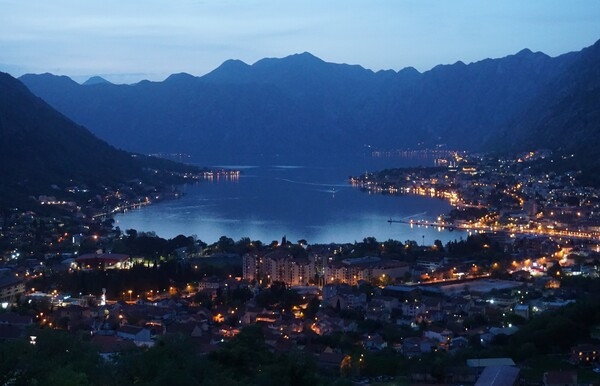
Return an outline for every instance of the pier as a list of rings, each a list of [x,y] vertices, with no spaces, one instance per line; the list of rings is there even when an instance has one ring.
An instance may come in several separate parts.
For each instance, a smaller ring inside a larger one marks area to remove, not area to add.
[[[394,223],[400,223],[412,225],[423,226],[427,227],[431,226],[432,227],[443,228],[447,229],[451,231],[454,230],[454,225],[452,224],[438,222],[434,222],[423,220],[405,220],[399,219],[401,220],[395,220],[391,218],[390,219],[386,221],[391,224]]]

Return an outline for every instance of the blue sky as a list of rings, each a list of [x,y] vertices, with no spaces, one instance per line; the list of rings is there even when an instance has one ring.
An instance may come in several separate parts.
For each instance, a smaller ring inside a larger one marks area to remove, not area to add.
[[[206,74],[228,59],[239,59],[250,64],[264,57],[284,57],[291,54],[308,51],[328,62],[358,64],[373,70],[388,69],[399,70],[410,65],[424,72],[439,64],[448,64],[461,60],[466,63],[513,54],[525,48],[555,56],[591,45],[600,38],[600,1],[596,0],[438,0],[389,0],[385,1],[327,0],[304,1],[265,0],[0,0],[0,70],[18,76],[27,73],[51,72],[82,81],[93,75],[100,75],[116,83],[131,83],[143,79],[162,80],[172,73],[185,72],[195,75]]]

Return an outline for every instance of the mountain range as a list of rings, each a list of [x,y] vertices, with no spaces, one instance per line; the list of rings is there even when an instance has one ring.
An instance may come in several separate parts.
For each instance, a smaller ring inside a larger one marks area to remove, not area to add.
[[[77,201],[71,197],[65,197],[66,187],[83,186],[94,192],[102,192],[105,187],[117,187],[122,184],[127,184],[134,180],[145,186],[174,183],[178,181],[177,175],[186,171],[195,172],[197,168],[138,154],[132,154],[112,147],[87,130],[55,110],[40,98],[33,95],[21,82],[9,75],[0,72],[0,207],[30,207],[33,201],[29,196],[49,195]]]
[[[144,81],[131,85],[115,85],[99,77],[80,85],[67,77],[48,74],[22,76],[20,80],[33,92],[58,110],[116,147],[143,153],[184,153],[231,160],[240,155],[268,154],[305,155],[356,153],[375,148],[386,150],[419,146],[474,150],[527,150],[541,147],[574,152],[588,138],[597,138],[599,130],[598,110],[600,41],[590,47],[555,57],[526,49],[504,58],[483,60],[468,64],[458,62],[451,65],[440,65],[422,73],[412,68],[376,72],[354,65],[328,63],[308,53],[296,54],[281,59],[267,58],[250,65],[230,59],[208,74],[198,77],[183,73],[172,75],[161,82]],[[565,136],[566,130],[574,136]]]

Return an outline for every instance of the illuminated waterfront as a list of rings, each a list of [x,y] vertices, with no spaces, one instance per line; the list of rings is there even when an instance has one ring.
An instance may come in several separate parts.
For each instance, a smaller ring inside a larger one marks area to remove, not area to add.
[[[433,221],[426,219],[394,220],[390,219],[390,223],[395,222],[464,230],[468,232],[490,233],[503,232],[510,236],[523,235],[546,237],[558,239],[599,240],[600,236],[597,198],[600,192],[592,187],[580,186],[572,175],[546,174],[537,175],[523,171],[523,164],[530,161],[542,160],[550,155],[545,152],[529,152],[511,159],[486,158],[456,153],[450,154],[445,161],[448,167],[432,168],[392,169],[350,177],[351,186],[370,193],[435,197],[445,200],[456,210],[448,216],[441,216]]]

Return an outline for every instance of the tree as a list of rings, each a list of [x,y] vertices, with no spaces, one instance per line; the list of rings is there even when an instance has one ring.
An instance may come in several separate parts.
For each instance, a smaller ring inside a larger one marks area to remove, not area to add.
[[[557,261],[556,263],[547,269],[547,275],[548,277],[552,277],[560,280],[563,276],[562,267]]]
[[[234,249],[235,243],[233,239],[222,235],[214,246],[220,252],[225,253],[229,253],[234,252]]]
[[[44,385],[55,386],[85,386],[91,384],[89,377],[84,373],[80,371],[75,370],[70,364],[65,366],[54,369],[45,376],[43,382]]]
[[[11,380],[16,378],[18,379],[24,375],[20,374],[23,358],[25,358],[32,355],[33,347],[22,340],[9,340],[0,344],[0,384],[5,385],[10,384]]]
[[[195,243],[193,238],[191,237],[187,237],[181,234],[170,240],[168,242],[168,247],[169,251],[173,251],[180,248],[193,248],[195,247]]]
[[[127,237],[131,240],[137,238],[137,234],[138,234],[137,230],[133,229],[127,229],[126,232]]]
[[[181,334],[161,336],[153,347],[144,351],[131,351],[122,356],[117,363],[116,377],[120,384],[132,384],[137,383],[141,384],[156,385],[166,384],[173,385],[199,384],[203,380],[205,365],[197,357],[192,343]]]
[[[283,385],[297,386],[312,385],[318,384],[316,363],[314,357],[310,354],[296,350],[292,350],[279,356],[271,363],[266,366],[264,370],[256,378],[257,384],[269,386],[270,385],[276,386]]]
[[[213,305],[213,302],[211,296],[204,292],[200,291],[201,292],[198,292],[194,295],[193,300],[194,302],[200,304],[204,307],[208,309],[212,309]]]
[[[250,238],[246,237],[243,237],[235,243],[235,250],[237,254],[242,255],[254,249],[255,247]]]
[[[236,306],[241,307],[250,299],[251,299],[253,295],[249,288],[236,288],[229,291],[228,302],[231,304]]]
[[[404,244],[397,240],[390,239],[383,243],[383,253],[388,257],[395,258],[399,258],[404,256],[405,248],[404,249]]]
[[[12,347],[14,351],[10,354],[17,360],[12,362],[16,377],[14,384],[19,385],[45,384],[50,385],[90,385],[101,384],[107,381],[102,371],[102,362],[95,347],[83,339],[83,335],[75,335],[60,331],[48,329],[43,329],[30,333],[36,336],[36,346],[24,342]]]
[[[305,313],[305,318],[310,319],[314,318],[319,310],[321,304],[319,299],[315,296],[310,299],[306,308]]]

